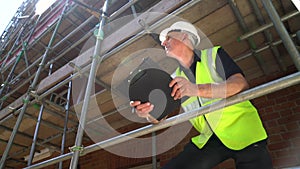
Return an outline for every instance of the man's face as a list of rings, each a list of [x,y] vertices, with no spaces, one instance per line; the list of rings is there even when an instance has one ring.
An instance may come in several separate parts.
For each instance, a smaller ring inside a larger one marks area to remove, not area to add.
[[[165,41],[162,42],[162,44],[165,48],[166,54],[171,57],[178,59],[179,59],[180,55],[181,57],[182,51],[182,47],[186,47],[186,46],[183,41],[185,36],[184,33],[180,32],[169,32],[166,37]]]

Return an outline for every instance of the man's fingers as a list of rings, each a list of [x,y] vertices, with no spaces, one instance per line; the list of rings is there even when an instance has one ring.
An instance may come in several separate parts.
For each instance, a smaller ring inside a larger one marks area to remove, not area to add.
[[[144,117],[144,118],[149,116],[149,113],[153,110],[154,106],[155,105],[151,105],[147,106],[143,106],[143,108],[139,107],[136,108],[136,112],[139,117]]]
[[[175,78],[169,83],[169,87],[173,87],[177,84],[186,79],[181,77],[177,77]]]
[[[173,86],[177,83],[177,79],[176,78],[174,79],[169,83],[169,87],[175,87]]]
[[[130,106],[133,107],[140,105],[142,103],[139,101],[130,101]]]
[[[152,105],[148,102],[146,103],[137,105],[136,108],[136,109],[140,110],[148,107]]]
[[[178,85],[175,85],[172,89],[171,96],[174,97],[176,93],[179,88],[178,89]]]
[[[178,89],[174,97],[174,100],[180,99],[181,97],[181,91],[179,90]]]
[[[139,101],[130,101],[130,105],[132,108],[132,113],[136,113],[139,117],[144,118],[148,118],[152,116],[149,113],[154,109],[154,105],[149,102],[141,104],[141,102]],[[153,120],[148,121],[152,123],[156,122],[154,120]]]

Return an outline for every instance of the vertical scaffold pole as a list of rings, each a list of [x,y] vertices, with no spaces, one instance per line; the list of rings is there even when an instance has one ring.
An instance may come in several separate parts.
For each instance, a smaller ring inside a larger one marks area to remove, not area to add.
[[[67,131],[67,127],[69,115],[70,103],[72,87],[72,81],[69,81],[68,87],[67,100],[67,104],[65,106],[65,116],[64,129],[62,137],[61,148],[61,155],[65,154],[64,153],[64,150],[66,137]],[[59,165],[59,169],[62,169],[63,165],[63,161],[60,161]],[[71,75],[71,79],[72,77],[74,75]]]
[[[154,132],[156,131],[152,132],[152,169],[157,169],[157,155],[156,157],[157,153],[157,147],[156,136],[156,132]]]
[[[100,56],[100,52],[102,43],[101,43],[104,37],[104,33],[103,28],[107,19],[107,10],[110,0],[106,0],[104,3],[103,7],[101,12],[102,12],[100,19],[100,23],[98,31],[96,38],[97,38],[93,56],[91,65],[90,72],[86,89],[86,93],[85,93],[83,106],[81,112],[77,134],[75,144],[70,150],[74,152],[71,161],[69,169],[76,169],[77,167],[79,156],[81,154],[79,154],[82,149],[82,139],[84,131],[84,129],[86,121],[86,115],[88,108],[90,100],[91,90],[94,84],[95,77],[96,73],[96,69],[99,62],[101,62],[102,58]]]
[[[53,32],[50,40],[42,59],[39,65],[39,67],[36,74],[34,79],[32,83],[29,87],[27,91],[26,96],[23,102],[24,102],[21,112],[20,112],[15,125],[11,134],[10,138],[8,142],[5,150],[2,156],[0,163],[0,169],[4,168],[7,157],[10,150],[13,142],[21,123],[26,110],[31,98],[31,92],[35,89],[40,75],[42,71],[47,58],[47,56],[49,52],[57,32],[60,25],[64,16],[69,3],[69,0],[66,0],[64,8],[61,15],[57,22],[57,24]]]
[[[27,166],[30,166],[32,163],[34,157],[35,151],[36,142],[38,137],[38,134],[41,122],[42,122],[42,117],[44,109],[44,104],[42,104],[40,108],[40,111],[38,117],[35,131],[32,144],[31,147],[29,158],[27,164]]]
[[[274,6],[270,0],[262,0],[262,3],[272,21],[274,25],[274,26],[282,40],[285,47],[292,58],[293,61],[299,72],[300,70],[300,55],[295,45],[281,20]]]
[[[36,126],[35,132],[34,135],[32,144],[29,157],[27,165],[30,166],[32,164],[35,152],[36,141],[37,141],[40,125],[42,121],[42,119],[44,108],[44,104],[42,103],[41,107],[40,105],[40,110],[37,121]],[[53,66],[53,64],[51,64],[49,68],[49,72],[48,75],[51,75]]]

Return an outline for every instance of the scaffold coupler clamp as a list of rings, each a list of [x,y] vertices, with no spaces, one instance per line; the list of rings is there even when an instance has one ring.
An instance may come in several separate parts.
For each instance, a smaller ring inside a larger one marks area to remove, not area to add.
[[[100,23],[99,23],[94,27],[96,28],[94,32],[94,36],[97,38],[95,39],[102,40],[104,39],[104,32],[102,28],[100,28]],[[100,12],[101,14],[101,18],[109,19],[109,17],[107,13],[101,10]]]
[[[79,151],[81,155],[82,153],[83,155],[84,146],[79,146],[73,145],[75,146],[69,147],[69,149],[72,153],[73,152]]]

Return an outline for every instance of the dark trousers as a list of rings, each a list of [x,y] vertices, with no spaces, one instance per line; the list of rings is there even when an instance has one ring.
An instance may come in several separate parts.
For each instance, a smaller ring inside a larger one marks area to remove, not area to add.
[[[191,142],[187,144],[182,152],[178,156],[174,158],[167,164],[162,169],[210,169],[225,160],[231,158],[235,159],[236,169],[273,169],[272,164],[270,156],[266,147],[266,140],[261,141],[253,144],[241,150],[237,151],[229,149],[223,145],[223,144],[214,134],[205,146],[201,150],[197,147]]]

